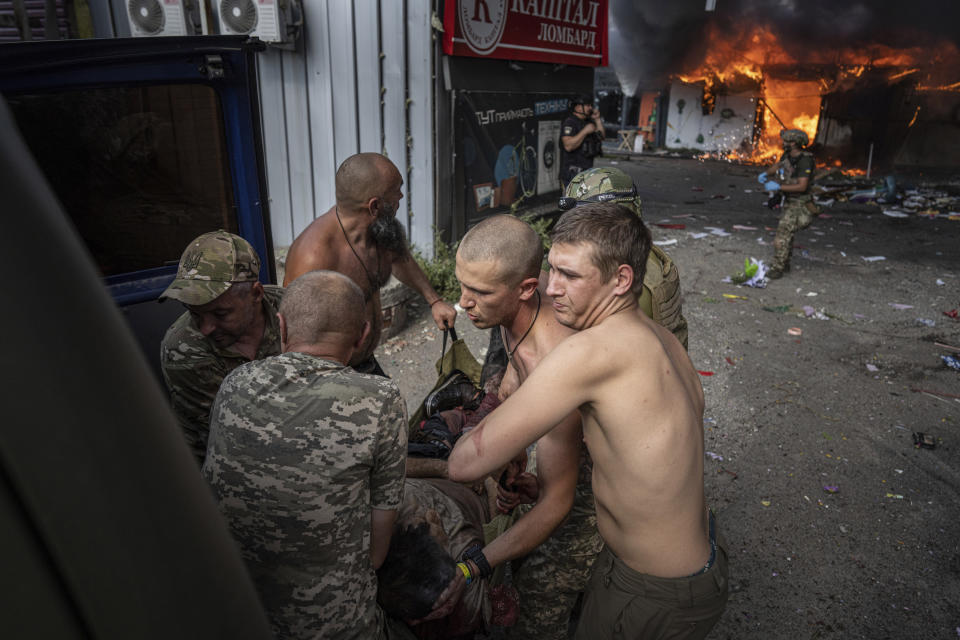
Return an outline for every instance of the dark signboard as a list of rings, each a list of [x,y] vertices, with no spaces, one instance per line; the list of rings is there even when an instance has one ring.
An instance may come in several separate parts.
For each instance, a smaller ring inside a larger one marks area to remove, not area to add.
[[[608,58],[607,43],[608,0],[445,0],[443,49],[449,55],[511,59],[585,66],[606,66]]]
[[[493,213],[508,211],[513,206],[529,206],[555,200],[559,197],[559,138],[561,121],[568,115],[568,99],[555,94],[539,93],[509,93],[459,92],[457,99],[457,157],[462,166],[465,187],[464,212],[468,225]]]

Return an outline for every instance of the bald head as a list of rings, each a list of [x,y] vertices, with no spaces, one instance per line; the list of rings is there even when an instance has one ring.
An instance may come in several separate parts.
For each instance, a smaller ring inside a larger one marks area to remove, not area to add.
[[[301,275],[286,289],[278,312],[286,320],[286,345],[308,345],[333,342],[346,346],[351,345],[361,337],[365,321],[365,302],[362,290],[348,277],[333,271],[317,270]]]
[[[498,277],[502,282],[513,285],[527,278],[539,278],[543,256],[543,246],[539,236],[530,225],[510,215],[497,215],[485,219],[470,230],[461,241],[457,253],[460,259],[469,262],[495,262],[498,266]]]
[[[382,198],[389,189],[393,181],[400,179],[400,175],[394,164],[384,156],[378,153],[365,152],[353,155],[345,160],[338,169],[335,179],[336,201],[341,208],[352,210],[362,207],[372,198]]]

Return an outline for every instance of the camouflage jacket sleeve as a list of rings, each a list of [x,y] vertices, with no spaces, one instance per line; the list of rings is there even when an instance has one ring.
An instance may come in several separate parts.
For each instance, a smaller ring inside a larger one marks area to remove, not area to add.
[[[170,396],[171,407],[182,430],[188,445],[199,461],[205,457],[209,430],[210,410],[226,372],[216,360],[205,353],[194,352],[189,345],[182,343],[175,346],[163,345],[161,356],[162,371]]]
[[[392,389],[379,418],[377,439],[370,485],[371,507],[376,509],[391,510],[399,508],[403,495],[403,490],[407,449],[407,421],[405,404],[396,387],[391,385]]]

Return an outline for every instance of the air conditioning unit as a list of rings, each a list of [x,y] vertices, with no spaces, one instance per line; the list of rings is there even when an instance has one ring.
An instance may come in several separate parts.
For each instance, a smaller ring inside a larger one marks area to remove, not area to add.
[[[183,36],[201,33],[198,0],[126,0],[126,11],[131,33],[135,37],[166,36]]]
[[[248,35],[269,43],[290,43],[297,38],[302,20],[298,0],[215,0],[221,34]]]

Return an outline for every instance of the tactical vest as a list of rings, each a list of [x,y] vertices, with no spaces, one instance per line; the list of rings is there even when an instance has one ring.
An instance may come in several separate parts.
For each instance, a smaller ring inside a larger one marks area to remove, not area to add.
[[[682,313],[682,294],[678,269],[668,255],[656,245],[652,245],[648,258],[643,282],[644,288],[640,302],[641,309],[652,319],[672,332],[686,349],[688,348],[688,324]],[[649,301],[649,309],[645,303]]]

